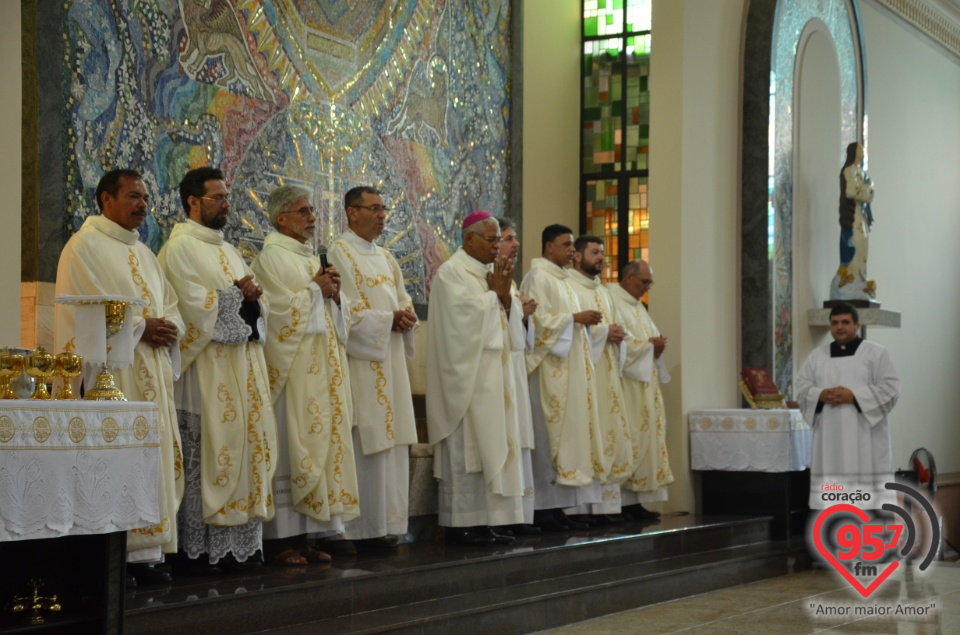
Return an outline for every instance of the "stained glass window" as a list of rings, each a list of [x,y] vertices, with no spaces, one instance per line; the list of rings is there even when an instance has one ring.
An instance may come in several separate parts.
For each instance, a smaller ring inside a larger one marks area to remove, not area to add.
[[[651,34],[651,0],[583,0],[583,24],[581,190],[581,231],[603,238],[606,245],[607,264],[602,275],[605,281],[616,281],[623,266],[629,261],[647,257],[647,239],[648,223],[647,200],[649,154],[649,85]]]
[[[605,264],[602,276],[604,280],[617,279],[619,246],[618,241],[619,206],[618,185],[618,179],[586,181],[586,232],[603,239],[605,247]]]

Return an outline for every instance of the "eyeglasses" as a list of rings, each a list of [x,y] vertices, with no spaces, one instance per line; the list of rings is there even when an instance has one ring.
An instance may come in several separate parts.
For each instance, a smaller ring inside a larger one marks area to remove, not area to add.
[[[645,285],[646,286],[653,286],[655,282],[651,279],[640,279],[641,284]]]
[[[469,233],[478,237],[491,244],[496,244],[502,242],[502,239],[500,235],[495,235],[490,237],[474,232]]]
[[[375,213],[387,212],[391,210],[388,206],[379,205],[368,206],[364,205],[351,205],[347,207],[349,207],[372,210]]]
[[[311,216],[315,215],[315,207],[306,206],[295,210],[287,210],[283,211],[278,214],[283,214],[298,213],[301,217],[305,219]]]
[[[198,198],[214,201],[217,205],[222,205],[228,201],[228,195],[218,195],[213,197],[201,196]]]

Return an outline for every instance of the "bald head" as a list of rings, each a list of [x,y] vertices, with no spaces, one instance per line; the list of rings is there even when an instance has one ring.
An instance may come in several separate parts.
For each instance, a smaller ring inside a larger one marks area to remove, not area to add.
[[[654,283],[653,278],[652,270],[647,262],[643,260],[635,260],[627,264],[622,270],[621,275],[620,286],[631,295],[635,298],[638,299],[644,295]]]

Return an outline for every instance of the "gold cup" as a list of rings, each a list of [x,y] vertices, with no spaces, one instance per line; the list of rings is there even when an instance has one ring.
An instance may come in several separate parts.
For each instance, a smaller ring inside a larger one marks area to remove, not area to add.
[[[51,397],[46,387],[46,381],[54,375],[56,366],[56,360],[54,356],[46,352],[41,345],[36,352],[28,356],[25,361],[28,374],[36,379],[36,388],[30,399],[45,400],[49,400]]]
[[[72,379],[78,376],[82,373],[83,366],[82,357],[74,353],[66,351],[56,355],[55,361],[55,376],[61,377],[63,382],[63,388],[56,399],[63,400],[78,399],[72,388]]]
[[[110,301],[105,303],[105,318],[106,322],[107,338],[114,336],[121,330],[125,320],[125,303],[121,301]]]
[[[19,397],[13,390],[10,384],[12,377],[22,374],[23,364],[23,359],[22,355],[11,353],[10,349],[5,347],[0,352],[0,399],[18,399]]]

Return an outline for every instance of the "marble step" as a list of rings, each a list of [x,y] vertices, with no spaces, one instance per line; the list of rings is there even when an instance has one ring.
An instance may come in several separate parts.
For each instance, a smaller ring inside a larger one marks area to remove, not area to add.
[[[455,632],[459,635],[496,633],[500,635],[522,634],[586,620],[608,614],[786,574],[807,567],[805,550],[782,543],[765,543],[724,549],[579,573],[567,576],[530,582],[323,620],[272,630],[281,635],[306,635],[310,633],[329,635],[391,633],[426,635],[444,635]]]
[[[624,524],[601,530],[520,539],[508,548],[494,551],[418,543],[402,546],[398,553],[383,557],[337,558],[332,568],[297,576],[276,567],[262,567],[262,573],[224,581],[180,581],[159,600],[128,596],[125,620],[127,633],[167,633],[172,623],[189,625],[192,633],[212,630],[236,633],[254,633],[326,620],[325,628],[339,617],[344,624],[360,615],[371,617],[416,607],[416,611],[448,598],[455,604],[474,594],[496,594],[508,589],[538,596],[573,592],[564,580],[588,580],[590,588],[602,588],[604,575],[625,576],[632,568],[654,577],[658,571],[690,568],[697,559],[708,562],[746,556],[750,552],[768,561],[770,518],[715,519],[690,517],[666,518],[657,525]],[[555,591],[536,593],[536,584]],[[733,549],[749,549],[737,556]],[[595,572],[600,578],[582,578]],[[425,612],[418,619],[430,617]]]

